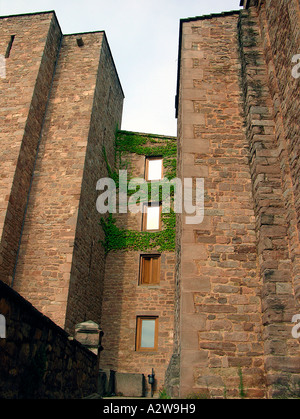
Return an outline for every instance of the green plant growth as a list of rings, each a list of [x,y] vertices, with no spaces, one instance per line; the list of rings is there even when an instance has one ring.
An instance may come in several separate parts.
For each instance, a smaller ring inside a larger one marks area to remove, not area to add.
[[[241,399],[245,399],[247,396],[244,386],[244,383],[242,370],[240,367],[238,370],[238,374],[240,379],[239,386],[239,394]]]
[[[167,392],[165,388],[163,388],[159,390],[159,399],[171,399],[171,397],[167,395]]]
[[[176,139],[157,136],[149,134],[143,135],[127,131],[117,131],[116,138],[116,154],[119,158],[119,163],[121,163],[121,167],[127,167],[126,162],[122,161],[122,158],[125,154],[132,153],[149,157],[156,156],[161,156],[163,160],[165,172],[165,177],[168,179],[173,179],[176,175],[177,144]]]
[[[108,217],[101,217],[100,222],[106,238],[102,241],[106,254],[115,250],[134,250],[145,251],[155,249],[160,252],[167,251],[175,251],[175,245],[176,213],[171,209],[169,213],[162,213],[162,230],[157,232],[143,232],[130,230],[119,228],[116,224],[116,220],[111,213]],[[125,131],[117,131],[116,136],[116,166],[121,169],[128,168],[129,163],[126,159],[126,155],[133,153],[150,157],[153,156],[160,156],[163,158],[165,177],[170,180],[176,177],[176,167],[177,145],[176,139],[169,138],[150,135],[143,135]],[[107,168],[108,176],[114,180],[117,190],[119,187],[119,170],[113,170],[109,164],[105,147],[103,147],[103,155]],[[150,189],[148,187],[148,194],[140,199],[140,202],[148,202],[151,200]],[[171,203],[174,195],[174,186],[170,187],[170,197]],[[158,201],[162,202],[162,186],[159,189]],[[128,196],[133,195],[137,190],[128,191]],[[128,175],[127,184],[127,191],[130,178]]]
[[[186,396],[186,399],[196,399],[205,400],[210,399],[212,398],[209,393],[209,392],[207,393],[191,393]]]
[[[176,215],[172,210],[169,214],[162,214],[163,230],[156,232],[140,232],[132,230],[122,229],[116,226],[116,220],[111,213],[107,218],[108,219],[101,218],[100,222],[105,234],[105,239],[102,243],[106,254],[114,250],[127,250],[146,251],[151,249],[155,249],[160,252],[167,251],[175,251],[175,237]]]

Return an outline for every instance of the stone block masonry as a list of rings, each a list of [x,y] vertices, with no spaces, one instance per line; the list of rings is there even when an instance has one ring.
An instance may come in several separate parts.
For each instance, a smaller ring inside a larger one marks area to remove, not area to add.
[[[1,280],[12,285],[19,243],[31,180],[47,102],[61,38],[61,32],[54,13],[40,13],[42,14],[10,17],[0,19],[0,54],[5,55],[12,36],[14,37],[9,56],[5,61],[6,69],[6,77],[0,80],[1,151],[0,150],[1,172],[0,199],[0,227],[1,241],[0,248]]]
[[[155,380],[154,392],[156,396],[165,384],[165,376],[173,351],[175,271],[175,251],[159,251],[155,248],[136,250],[126,246],[123,250],[113,249],[106,255],[105,276],[101,327],[104,333],[102,344],[104,349],[101,355],[100,368],[106,371],[111,370],[117,372],[122,375],[116,375],[116,383],[121,376],[129,382],[136,382],[136,376],[139,383],[142,373],[145,377],[145,395],[150,396],[151,390],[148,380],[148,376],[154,368]],[[175,146],[175,159],[176,157],[176,139],[162,136],[156,138],[154,134],[147,142],[143,143],[143,139],[147,139],[147,134],[123,132],[123,140],[131,137],[132,141],[128,141],[120,159],[120,168],[126,167],[128,171],[128,180],[134,178],[145,179],[146,156],[155,155],[155,147],[158,147],[158,155],[162,154],[167,149],[170,155],[170,146]],[[136,345],[137,339],[137,320],[139,316],[158,317],[158,337],[157,348],[147,352],[138,350]],[[148,285],[139,283],[140,269],[140,255],[160,254],[160,275],[156,284]],[[128,214],[114,214],[117,228],[130,231],[141,235],[142,223],[142,213],[135,214],[128,212]],[[137,395],[134,384],[123,391],[119,384],[115,390],[132,397]],[[168,170],[168,163],[166,165],[164,176]],[[142,142],[137,146],[137,138]],[[145,146],[145,156],[141,153]],[[120,150],[117,146],[117,157]],[[150,234],[146,232],[142,234]]]
[[[181,20],[180,27],[176,113],[178,120],[178,139],[163,136],[120,131],[124,96],[104,31],[63,36],[54,12],[48,12],[0,18],[0,54],[5,57],[5,76],[0,77],[1,164],[0,205],[0,313],[6,316],[9,331],[7,341],[0,340],[0,377],[9,384],[0,397],[18,397],[25,388],[24,376],[30,371],[44,380],[39,395],[61,398],[93,393],[95,359],[77,343],[71,343],[62,328],[73,335],[75,324],[89,321],[96,322],[104,331],[101,367],[106,374],[146,378],[146,395],[150,392],[147,377],[154,369],[156,395],[163,386],[172,397],[184,397],[192,393],[213,398],[255,398],[300,397],[299,341],[292,332],[294,325],[292,321],[300,312],[300,293],[299,80],[292,71],[300,45],[300,19],[299,0],[243,0],[244,10]],[[105,177],[116,179],[118,169],[128,169],[131,177],[144,178],[147,165],[145,157],[163,157],[168,178],[204,178],[205,196],[204,222],[194,225],[186,224],[186,214],[176,214],[176,238],[175,233],[175,214],[161,219],[163,228],[159,233],[141,232],[145,220],[141,214],[120,214],[101,217],[96,208],[98,180]],[[141,337],[147,330],[152,332],[149,347]],[[43,376],[45,355],[52,371]],[[141,255],[143,259],[143,283],[139,283]]]
[[[140,252],[112,252],[107,256],[101,326],[104,332],[103,341],[102,341],[104,349],[101,355],[100,367],[105,370],[112,370],[121,373],[144,374],[146,378],[146,394],[150,395],[150,388],[147,377],[154,367],[155,377],[155,393],[164,386],[165,375],[173,350],[174,304],[174,254],[167,252],[162,253],[160,284],[155,286],[139,286],[139,276]],[[158,350],[149,352],[140,352],[136,350],[137,316],[158,316]]]
[[[285,384],[289,382],[289,387],[294,388],[300,381],[299,370],[296,366],[299,359],[300,351],[298,343],[291,335],[291,320],[295,314],[299,312],[299,240],[297,200],[298,190],[297,165],[299,161],[299,153],[296,136],[295,117],[299,111],[291,108],[288,114],[285,109],[289,101],[294,106],[294,85],[290,67],[287,63],[291,61],[291,55],[279,64],[274,54],[276,43],[275,39],[270,40],[273,31],[266,20],[266,10],[261,2],[259,10],[252,8],[241,13],[239,24],[239,36],[241,52],[245,115],[247,115],[247,136],[250,148],[250,166],[255,204],[256,226],[260,273],[262,280],[262,319],[264,327],[263,333],[265,356],[266,380],[270,398],[283,393]],[[292,1],[289,6],[281,3],[276,5],[276,12],[271,5],[267,5],[267,15],[278,21],[277,26],[282,20],[291,40],[296,37],[292,26],[293,20],[287,16],[296,11]],[[285,80],[289,87],[284,91],[278,86]],[[283,75],[276,81],[276,73],[280,71]],[[281,11],[280,20],[277,16],[278,5]],[[298,155],[297,164],[294,156]],[[283,41],[285,36],[283,31]]]
[[[86,397],[97,392],[98,367],[99,363],[98,356],[82,346],[78,341],[69,339],[69,335],[45,316],[36,310],[32,305],[4,283],[0,281],[0,311],[6,318],[6,339],[0,339],[0,399],[77,399]]]
[[[263,351],[260,291],[261,281],[257,272],[258,261],[256,251],[255,218],[253,206],[251,178],[248,163],[248,145],[244,132],[240,89],[237,32],[238,13],[233,12],[220,16],[182,21],[181,59],[178,115],[180,159],[178,163],[182,178],[193,172],[196,177],[200,167],[205,181],[205,216],[203,224],[187,226],[183,213],[181,225],[180,298],[180,395],[185,396],[190,393],[207,394],[208,388],[212,397],[223,397],[225,388],[229,397],[238,397],[239,378],[237,369],[242,368],[249,397],[264,397],[264,355]]]
[[[292,317],[299,312],[299,140],[299,83],[292,75],[292,57],[299,52],[299,1],[260,1],[244,2],[247,10],[181,20],[177,106],[179,154],[178,163],[180,176],[194,172],[196,176],[201,171],[205,180],[205,220],[200,226],[185,226],[183,215],[179,221],[177,275],[177,311],[181,320],[175,326],[177,350],[174,354],[174,360],[180,357],[180,394],[201,393],[216,397],[238,397],[239,380],[242,375],[247,397],[296,397],[299,391],[299,342],[292,337]]]
[[[13,233],[16,237],[12,254],[16,255],[10,268],[15,267],[13,286],[36,307],[62,327],[73,333],[75,324],[87,319],[100,323],[101,302],[104,266],[104,251],[98,242],[102,232],[98,222],[96,207],[96,184],[98,179],[107,175],[106,166],[102,156],[102,146],[106,146],[108,158],[113,161],[115,130],[121,123],[123,101],[124,97],[105,34],[100,32],[59,36],[55,45],[48,40],[54,51],[50,57],[45,56],[47,50],[41,42],[36,48],[40,55],[34,60],[30,53],[34,48],[28,46],[28,58],[22,57],[22,64],[34,80],[35,74],[26,67],[27,61],[43,69],[44,62],[48,64],[48,85],[32,85],[40,96],[28,105],[37,119],[44,116],[43,125],[38,127],[36,137],[39,142],[38,154],[34,156],[38,144],[32,144],[32,155],[26,154],[32,163],[36,156],[34,172],[29,171],[28,185],[31,177],[30,195],[23,187],[24,175],[18,184],[27,203],[25,218],[24,207],[12,219],[7,213],[5,226],[11,222],[15,227],[14,232],[9,230],[9,241],[3,236],[4,247],[11,242]],[[17,17],[7,20],[24,24],[22,29],[15,25],[14,29],[16,46],[18,46],[18,30],[27,42],[52,37],[54,13]],[[13,61],[7,82],[9,87],[14,86]],[[7,131],[11,131],[12,118],[6,106]],[[21,61],[18,49],[14,49],[10,56]],[[17,79],[21,88],[28,87],[23,79]],[[12,108],[19,98],[11,94]],[[12,142],[10,137],[10,144],[17,153],[16,141]],[[6,277],[6,282],[11,283],[11,272]],[[44,51],[43,59],[38,66],[38,59]],[[31,167],[27,162],[23,162],[27,171]],[[31,34],[33,20],[36,33]],[[47,109],[42,101],[48,97]],[[5,156],[10,150],[7,146],[3,151]],[[11,196],[10,200],[16,203],[16,196]],[[3,260],[7,264],[9,259],[4,256]],[[20,139],[24,135],[19,128]],[[33,106],[40,111],[35,113]],[[12,162],[12,174],[15,169]]]

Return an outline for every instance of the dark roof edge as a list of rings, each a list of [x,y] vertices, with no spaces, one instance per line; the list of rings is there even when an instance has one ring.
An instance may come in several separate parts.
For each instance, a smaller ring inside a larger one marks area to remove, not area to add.
[[[246,8],[244,9],[248,9],[250,5],[250,0],[240,0],[240,6]]]
[[[204,20],[228,16],[239,15],[241,11],[242,10],[233,10],[235,11],[230,11],[218,13],[207,15],[193,17],[181,19],[180,20],[179,37],[178,58],[177,80],[176,96],[175,99],[175,117],[178,118],[178,112],[179,96],[180,74],[181,55],[182,43],[182,29],[183,23],[185,23],[195,21]]]
[[[201,20],[205,20],[220,17],[235,15],[240,13],[240,10],[235,10],[231,11],[227,11],[223,12],[200,16],[192,17],[181,19],[182,22],[187,22]]]
[[[105,33],[105,31],[103,30],[98,30],[96,31],[90,31],[84,32],[74,33],[68,34],[64,34],[64,36],[77,36],[84,35],[101,33]]]
[[[49,10],[51,11],[34,12],[27,13],[15,14],[10,15],[0,16],[0,20],[1,19],[16,17],[29,16],[38,15],[49,14],[54,13],[56,16],[56,12],[53,10]]]

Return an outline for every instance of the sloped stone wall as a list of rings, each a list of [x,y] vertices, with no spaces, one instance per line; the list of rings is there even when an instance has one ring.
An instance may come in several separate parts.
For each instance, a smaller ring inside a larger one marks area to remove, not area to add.
[[[85,397],[97,392],[98,364],[98,357],[75,340],[71,340],[67,333],[38,311],[29,303],[0,280],[0,313],[6,318],[6,339],[0,339],[0,398],[7,399],[33,399],[72,399]]]

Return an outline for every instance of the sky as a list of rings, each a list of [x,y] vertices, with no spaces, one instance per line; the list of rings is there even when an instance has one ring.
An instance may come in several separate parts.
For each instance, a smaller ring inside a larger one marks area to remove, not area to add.
[[[180,19],[233,10],[239,10],[239,0],[215,0],[211,1],[203,0],[12,0],[0,0],[0,16],[55,10],[63,33],[66,34],[105,30],[125,96],[122,125],[120,129],[132,131],[164,135],[177,136],[177,121],[175,117],[175,101],[177,77],[177,67]]]

